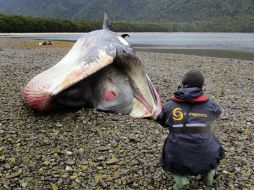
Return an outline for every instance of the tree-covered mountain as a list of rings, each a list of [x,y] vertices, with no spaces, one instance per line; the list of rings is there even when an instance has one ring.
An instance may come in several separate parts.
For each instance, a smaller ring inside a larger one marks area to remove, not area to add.
[[[254,0],[0,0],[0,12],[11,14],[18,14],[34,16],[60,18],[69,18],[73,19],[78,18],[93,20],[101,20],[104,12],[107,12],[111,19],[115,21],[119,20],[159,22],[186,22],[213,19],[219,17],[254,17]]]

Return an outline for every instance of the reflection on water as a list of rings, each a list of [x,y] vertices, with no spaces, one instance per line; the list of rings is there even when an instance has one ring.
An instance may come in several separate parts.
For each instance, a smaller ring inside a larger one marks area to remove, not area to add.
[[[183,33],[180,32],[176,33],[135,33],[131,34],[130,42],[136,46],[141,47],[147,46],[148,43],[152,47],[160,47],[160,49],[168,48],[173,49],[190,49],[188,48],[195,49],[227,49],[234,50],[249,51],[254,52],[254,33]]]
[[[130,33],[130,38],[127,37],[126,39],[136,50],[141,51],[149,51],[164,52],[177,53],[199,55],[205,56],[226,57],[243,59],[254,60],[254,33],[183,33],[179,32],[177,33]],[[32,38],[37,39],[45,39],[60,40],[75,41],[79,39],[85,33],[28,33],[26,34],[8,34],[0,35],[0,37]]]

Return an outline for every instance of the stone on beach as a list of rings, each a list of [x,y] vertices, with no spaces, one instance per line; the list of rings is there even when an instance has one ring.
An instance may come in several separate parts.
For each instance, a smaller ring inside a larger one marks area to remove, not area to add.
[[[46,114],[37,113],[26,107],[22,101],[20,94],[24,85],[32,74],[34,75],[49,67],[67,53],[68,49],[58,47],[56,42],[53,47],[28,48],[20,46],[25,40],[0,38],[0,46],[5,50],[1,52],[0,61],[0,92],[1,96],[0,113],[0,186],[4,189],[128,189],[170,189],[173,183],[172,177],[163,172],[159,164],[159,160],[164,138],[168,132],[152,120],[131,118],[127,115],[104,113],[91,109],[59,110],[59,112]],[[160,93],[163,102],[170,98],[180,82],[183,74],[187,71],[194,68],[201,70],[205,77],[205,91],[222,106],[222,117],[215,125],[215,131],[225,149],[226,157],[219,165],[213,189],[252,189],[254,185],[253,170],[253,133],[254,93],[253,89],[254,79],[253,73],[254,65],[252,61],[164,53],[138,52],[138,56],[145,64],[148,74]],[[191,180],[193,188],[208,189],[199,178],[192,176]],[[18,43],[19,47],[14,46]]]

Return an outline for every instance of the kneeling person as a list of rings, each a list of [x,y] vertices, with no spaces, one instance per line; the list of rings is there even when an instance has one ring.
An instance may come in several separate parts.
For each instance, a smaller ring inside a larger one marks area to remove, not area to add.
[[[181,189],[189,184],[188,175],[196,175],[200,174],[204,175],[205,184],[209,186],[212,185],[214,174],[219,162],[223,157],[223,150],[219,141],[211,129],[212,122],[218,118],[221,113],[221,110],[218,104],[217,104],[206,95],[203,92],[202,88],[204,83],[204,79],[202,73],[198,71],[193,70],[186,73],[182,81],[182,86],[174,93],[174,97],[164,105],[162,111],[158,116],[156,120],[164,127],[168,128],[170,132],[164,144],[161,157],[161,164],[164,170],[172,173],[175,183],[173,187],[174,190]]]

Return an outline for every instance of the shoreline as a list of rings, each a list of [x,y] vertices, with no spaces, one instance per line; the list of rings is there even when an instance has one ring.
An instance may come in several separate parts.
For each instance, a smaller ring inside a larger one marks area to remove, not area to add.
[[[223,49],[197,49],[193,48],[185,49],[178,48],[180,49],[173,49],[153,48],[140,48],[134,47],[137,51],[142,52],[168,53],[177,54],[191,55],[198,56],[212,57],[219,58],[228,58],[233,59],[246,60],[253,61],[254,59],[254,52],[242,51],[233,50]]]
[[[133,44],[133,48],[138,52],[144,52],[165,53],[182,54],[186,55],[203,56],[207,57],[224,58],[236,59],[253,61],[254,59],[254,52],[250,51],[237,50],[231,49],[215,49],[209,48],[211,49],[199,48],[182,48],[162,47],[150,46],[139,44]],[[46,41],[48,39],[33,38],[7,37],[3,37],[10,40],[12,39],[28,41],[29,41],[31,45],[33,42],[38,44],[38,43],[42,41]],[[71,40],[53,40],[56,42],[67,42],[71,44],[71,45],[75,43],[75,41]],[[36,44],[34,44],[32,48],[36,48]],[[53,33],[56,34],[62,34],[60,33]],[[0,40],[1,38],[1,33],[0,35]],[[48,33],[43,33],[46,34],[50,34]],[[81,34],[83,33],[78,33]]]
[[[23,87],[32,77],[54,65],[64,57],[73,44],[69,42],[58,42],[52,46],[37,46],[37,41],[22,39],[14,39],[0,38],[0,87],[1,91],[0,118],[0,187],[4,189],[51,189],[56,186],[60,189],[154,189],[162,190],[171,188],[173,184],[172,176],[168,175],[161,169],[159,162],[162,145],[168,132],[152,120],[132,118],[126,115],[104,113],[92,109],[60,110],[53,113],[38,113],[26,107],[23,102],[21,96]],[[215,132],[225,150],[226,156],[219,165],[213,187],[215,189],[250,189],[254,188],[253,142],[254,110],[253,106],[254,98],[254,92],[253,88],[254,80],[253,72],[254,68],[254,62],[245,60],[166,53],[146,52],[136,52],[144,64],[146,72],[159,92],[163,103],[172,96],[172,94],[179,84],[184,73],[192,69],[198,69],[204,74],[205,80],[204,91],[222,107],[222,114],[220,119],[215,125]],[[190,176],[191,189],[210,189],[204,185],[199,176]]]

